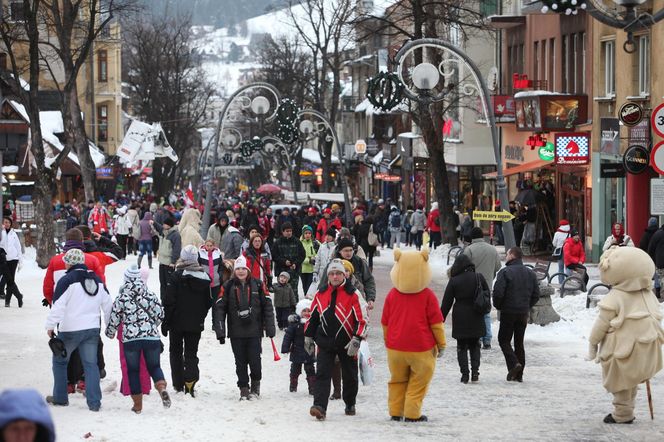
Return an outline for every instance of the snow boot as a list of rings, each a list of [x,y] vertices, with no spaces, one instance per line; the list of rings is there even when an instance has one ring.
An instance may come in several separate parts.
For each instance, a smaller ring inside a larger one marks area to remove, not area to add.
[[[473,372],[471,376],[471,382],[473,383],[477,383],[479,380],[479,373],[477,372]]]
[[[137,266],[140,270],[141,267],[141,263],[143,258],[143,255],[139,255],[138,258],[137,262]]]
[[[170,396],[169,395],[166,389],[167,385],[166,381],[165,380],[162,380],[155,382],[155,388],[158,392],[162,401],[164,408],[170,408],[171,404]]]
[[[346,406],[345,409],[345,415],[349,416],[353,416],[356,415],[356,410],[354,405],[350,405],[352,406]]]
[[[604,423],[611,424],[617,424],[615,423],[624,424],[631,424],[634,422],[635,418],[632,418],[631,420],[623,422],[617,422],[612,415],[613,414],[608,414],[603,420]]]
[[[469,374],[467,373],[463,373],[465,374],[462,374],[460,382],[466,384],[468,383],[469,379]]]
[[[320,421],[325,420],[326,416],[326,411],[320,406],[315,405],[310,408],[310,414],[311,416],[316,417],[316,419]]]
[[[251,382],[250,395],[254,398],[258,398],[260,395],[260,381],[258,380],[252,380]]]
[[[399,422],[403,421],[403,417],[401,416],[391,416],[390,420],[392,421]]]
[[[519,376],[522,375],[523,370],[523,366],[519,363],[518,363],[508,372],[507,377],[507,381],[516,381]]]
[[[16,293],[15,296],[17,299],[18,303],[18,307],[21,308],[22,308],[23,304],[23,295],[20,293]]]
[[[137,414],[141,414],[142,408],[143,393],[140,394],[136,394],[136,395],[132,394],[131,397],[133,401],[133,405],[131,409],[131,411],[132,411]]]
[[[297,392],[298,380],[299,376],[295,375],[291,375],[290,377],[290,381],[289,392]]]
[[[191,398],[195,397],[195,384],[198,382],[196,381],[192,381],[188,382],[185,382],[185,395],[188,394],[189,394],[193,397]]]
[[[307,376],[308,389],[309,395],[314,395],[314,390],[315,386],[316,376]]]
[[[413,423],[422,422],[428,422],[428,419],[426,415],[422,415],[418,418],[414,418],[416,419],[410,418],[405,418],[404,421],[407,422]]]
[[[240,387],[240,400],[250,400],[251,398],[250,391],[249,387]]]

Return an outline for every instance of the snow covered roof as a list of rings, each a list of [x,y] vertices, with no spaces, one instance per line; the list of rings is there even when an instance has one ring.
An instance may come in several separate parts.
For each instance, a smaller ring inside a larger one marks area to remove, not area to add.
[[[305,160],[315,164],[322,164],[320,154],[317,150],[309,148],[304,148],[302,151],[302,158]],[[338,156],[332,155],[331,159],[332,163],[339,163]]]
[[[56,134],[60,134],[64,132],[64,126],[62,116],[60,111],[42,111],[40,114],[42,137],[48,144],[60,151],[64,150],[64,146]],[[105,154],[96,146],[89,141],[90,154],[95,167],[99,167],[105,163]],[[80,162],[75,152],[70,151],[67,157],[80,167]],[[55,161],[56,155],[45,159],[46,166],[50,168]]]
[[[518,98],[533,97],[544,95],[570,95],[568,94],[560,93],[556,92],[552,92],[547,90],[534,90],[530,91],[524,91],[518,92],[514,94],[514,98]]]
[[[8,100],[10,104],[22,117],[27,122],[29,122],[29,117],[24,105],[16,101],[12,100]]]

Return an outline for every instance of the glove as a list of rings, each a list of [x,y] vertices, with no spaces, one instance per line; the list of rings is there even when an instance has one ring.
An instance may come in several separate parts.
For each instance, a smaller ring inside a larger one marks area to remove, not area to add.
[[[598,346],[593,344],[589,344],[589,350],[588,354],[585,359],[587,361],[593,361],[596,359],[598,351]]]
[[[220,345],[224,345],[225,343],[225,338],[223,337],[219,338],[218,337],[218,342],[219,340]]]
[[[444,346],[443,348],[438,348],[437,359],[441,359],[443,357],[445,350]]]
[[[356,336],[354,336],[348,344],[344,347],[347,351],[347,355],[350,357],[356,357],[359,351],[360,347],[360,340],[361,339]]]
[[[167,337],[168,335],[168,328],[166,324],[164,323],[162,323],[161,326],[161,332],[164,337]]]
[[[307,354],[311,356],[313,356],[315,349],[315,342],[313,338],[309,337],[305,337],[304,344],[304,348]]]
[[[41,301],[42,306],[47,307],[51,306],[50,305],[50,304],[46,298],[43,298],[42,303]]]

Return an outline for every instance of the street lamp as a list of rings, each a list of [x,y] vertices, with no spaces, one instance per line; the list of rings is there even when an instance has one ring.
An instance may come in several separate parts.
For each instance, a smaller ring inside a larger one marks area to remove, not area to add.
[[[443,100],[450,92],[452,84],[460,96],[470,97],[479,96],[486,123],[490,129],[497,168],[497,193],[503,210],[509,211],[506,182],[503,173],[501,149],[493,109],[489,104],[489,90],[477,66],[467,54],[455,46],[443,40],[432,38],[426,38],[408,41],[397,53],[394,61],[398,68],[398,80],[403,85],[402,92],[409,99],[417,102],[428,111],[428,105]],[[423,53],[427,50],[436,51],[442,61],[436,66],[426,61],[418,63],[411,72],[410,82],[404,80],[404,63],[408,56],[419,50]],[[516,245],[513,227],[511,220],[503,223],[504,237],[506,249]],[[470,78],[457,78],[457,74],[463,67],[470,72]],[[443,88],[439,88],[438,93],[434,89],[440,81],[440,75],[446,80]]]

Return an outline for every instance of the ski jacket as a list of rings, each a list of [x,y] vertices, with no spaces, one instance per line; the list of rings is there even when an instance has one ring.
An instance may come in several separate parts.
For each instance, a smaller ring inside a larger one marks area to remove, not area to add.
[[[242,249],[243,238],[239,230],[232,226],[228,226],[225,233],[222,238],[221,243],[219,247],[223,255],[224,259],[230,259],[235,260],[241,255]]]
[[[427,228],[428,228],[430,232],[439,232],[441,231],[441,227],[439,224],[439,209],[433,209],[435,210],[431,210],[428,216],[427,223]],[[437,221],[438,219],[438,223],[437,225]]]
[[[56,285],[66,272],[66,267],[63,259],[65,252],[52,257],[48,265],[43,283],[43,294],[46,300],[52,305],[54,290]],[[105,277],[104,270],[95,256],[86,252],[84,255],[86,268],[92,271],[105,283]]]
[[[312,239],[308,240],[301,239],[302,245],[305,251],[305,258],[302,264],[302,273],[306,273],[310,274],[314,272],[314,267],[317,254],[321,244],[317,241]]]
[[[113,338],[119,326],[123,324],[122,343],[141,339],[160,340],[159,327],[164,317],[164,312],[157,295],[148,290],[142,280],[134,279],[125,282],[120,288],[118,297],[115,299],[109,321],[105,333],[108,338]]]
[[[140,232],[138,240],[145,241],[152,240],[153,232],[154,230],[150,222],[152,219],[152,213],[148,211],[143,215],[142,219],[139,223],[139,228]]]
[[[293,290],[289,282],[283,285],[278,282],[273,286],[274,294],[274,306],[280,308],[284,308],[295,307],[297,303],[297,299]]]
[[[128,214],[121,215],[117,214],[114,218],[113,229],[113,233],[116,235],[129,235],[131,230],[131,225],[128,218]]]
[[[563,255],[565,267],[575,264],[583,264],[585,261],[585,252],[583,243],[580,241],[576,242],[573,238],[570,237],[565,241],[564,246],[564,250]]]
[[[365,260],[354,254],[350,260],[354,268],[354,272],[353,276],[357,277],[361,282],[364,288],[364,296],[367,302],[375,301],[376,297],[376,286],[375,279],[369,268],[367,263]],[[319,291],[328,284],[327,271],[327,266],[320,279],[319,286]],[[334,258],[344,259],[339,252],[335,252]]]
[[[505,267],[498,272],[493,289],[493,304],[496,309],[502,312],[518,314],[528,313],[531,307],[536,304],[540,295],[538,282],[534,271],[523,265],[522,259],[514,259],[506,263]]]
[[[11,228],[8,233],[3,227],[2,229],[0,240],[0,247],[5,251],[6,257],[6,261],[11,261],[22,260],[23,256],[23,251],[21,243],[19,238],[16,232]]]
[[[79,264],[71,267],[57,283],[53,297],[53,307],[50,311],[46,321],[46,330],[54,329],[57,325],[60,332],[68,332],[100,328],[101,313],[103,312],[104,322],[108,324],[113,304],[110,295],[101,279],[83,264]]]
[[[223,260],[220,250],[216,248],[211,251],[206,250],[203,245],[199,249],[199,253],[198,262],[210,279],[210,287],[217,287],[221,285]]]
[[[232,338],[253,338],[266,336],[271,338],[275,336],[275,319],[273,306],[266,287],[260,280],[250,278],[244,282],[234,277],[224,284],[214,305],[214,329],[218,339],[227,337]],[[246,312],[246,317],[241,317],[241,312]]]
[[[165,235],[163,233],[163,228],[155,223],[158,227],[156,229],[161,230],[161,234],[159,238],[159,248],[157,257],[160,264],[167,265],[174,265],[179,258],[181,250],[181,238],[178,229],[174,226],[169,229]]]
[[[90,254],[96,257],[99,263],[101,270],[105,276],[105,267],[116,262],[124,257],[124,252],[120,246],[107,238],[103,236],[100,236],[99,240],[95,241],[91,240],[84,240],[84,251],[86,254]]]
[[[334,227],[337,231],[341,229],[342,225],[340,218],[332,218],[328,219],[323,216],[319,221],[316,229],[316,233],[315,238],[320,242],[325,241],[325,237],[327,232],[330,227]]]
[[[289,316],[289,324],[285,332],[282,342],[281,353],[290,353],[289,361],[294,363],[311,364],[315,362],[315,357],[307,353],[304,348],[304,340],[305,336],[304,331],[304,325],[298,315],[292,314],[294,315]]]
[[[199,265],[196,269],[176,269],[167,282],[162,298],[165,311],[164,324],[161,328],[186,332],[199,332],[204,330],[204,321],[209,308],[210,292],[210,278]]]
[[[305,336],[314,338],[319,347],[328,349],[345,347],[353,337],[364,338],[367,332],[367,324],[360,303],[360,295],[348,280],[343,282],[339,287],[327,285],[317,292],[313,299],[311,316],[305,325]]]

